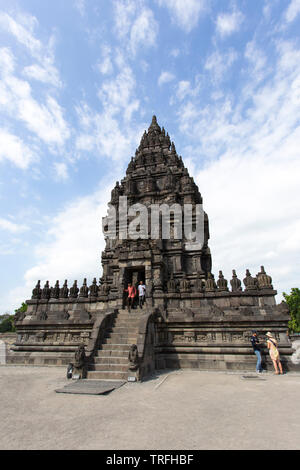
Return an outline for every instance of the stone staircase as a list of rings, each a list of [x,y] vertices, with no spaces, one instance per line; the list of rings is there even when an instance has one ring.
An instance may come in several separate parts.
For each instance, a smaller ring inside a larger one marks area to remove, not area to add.
[[[128,357],[130,346],[137,343],[138,327],[141,314],[141,310],[139,308],[131,310],[130,314],[126,309],[120,309],[118,314],[114,321],[112,328],[108,331],[105,339],[96,353],[93,358],[93,362],[89,364],[87,375],[87,379],[118,380],[127,380],[128,374]]]

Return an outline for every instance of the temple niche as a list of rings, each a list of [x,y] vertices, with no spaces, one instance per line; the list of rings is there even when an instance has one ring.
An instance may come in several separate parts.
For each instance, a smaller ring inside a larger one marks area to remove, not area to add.
[[[230,281],[225,278],[222,269],[213,274],[208,216],[202,209],[202,197],[193,178],[189,173],[165,129],[160,127],[154,115],[150,127],[144,133],[134,156],[130,158],[124,179],[116,182],[111,192],[107,216],[103,221],[105,246],[102,256],[102,272],[89,281],[83,274],[81,286],[76,280],[69,283],[66,279],[62,285],[57,279],[51,286],[48,280],[36,284],[25,316],[17,313],[16,318],[17,339],[7,359],[12,363],[66,365],[73,362],[75,351],[83,351],[87,378],[139,380],[159,369],[189,367],[201,369],[238,370],[254,370],[256,361],[249,339],[254,328],[262,335],[271,330],[279,341],[282,360],[287,369],[295,368],[291,359],[292,352],[286,333],[290,317],[286,304],[276,305],[272,280],[263,267],[255,277],[247,268],[241,282],[234,268]],[[152,207],[191,207],[191,228],[195,227],[197,210],[201,206],[202,222],[202,243],[191,241],[186,235],[184,220],[176,210],[170,211],[169,237],[164,236],[161,211],[156,219],[152,217]],[[146,287],[146,301],[141,309],[136,303],[129,313],[126,307],[126,289],[129,283],[138,286],[141,281]],[[138,205],[143,216],[138,223],[131,209]],[[139,227],[131,238],[129,229]]]

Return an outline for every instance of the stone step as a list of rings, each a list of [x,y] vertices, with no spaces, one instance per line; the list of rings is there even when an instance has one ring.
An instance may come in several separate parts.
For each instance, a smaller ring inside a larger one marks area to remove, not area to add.
[[[128,369],[128,364],[100,364],[96,363],[98,364],[91,364],[89,368],[89,370],[94,371],[102,371],[121,372],[126,372]]]
[[[104,357],[98,356],[94,356],[94,358],[93,359],[95,364],[118,364],[127,365],[128,363],[128,355],[126,352],[126,356],[102,356]]]
[[[104,358],[113,357],[124,357],[128,358],[129,350],[129,346],[127,349],[123,350],[116,350],[112,348],[110,349],[102,349],[97,351],[95,356],[94,357]]]
[[[116,326],[110,330],[109,329],[108,334],[114,333],[125,334],[137,334],[140,328],[132,326],[127,326],[127,325],[125,326]]]
[[[107,343],[109,344],[102,344],[101,346],[101,350],[111,350],[118,351],[118,350],[122,351],[126,351],[128,352],[131,345],[130,343],[130,345],[126,343],[113,344]]]
[[[128,343],[136,342],[137,338],[136,335],[122,335],[118,333],[111,333],[110,336],[106,337],[104,340],[105,343],[117,344]]]
[[[115,372],[109,371],[88,371],[87,374],[87,378],[90,379],[101,379],[106,380],[110,379],[115,380],[127,380],[128,374],[128,372],[124,372],[116,371]]]

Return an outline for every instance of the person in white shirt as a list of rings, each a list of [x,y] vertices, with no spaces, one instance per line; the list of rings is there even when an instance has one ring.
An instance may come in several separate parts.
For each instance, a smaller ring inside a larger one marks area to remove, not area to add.
[[[144,281],[140,281],[139,286],[138,284],[139,301],[139,307],[142,308],[145,301],[145,297],[146,287],[143,282]]]

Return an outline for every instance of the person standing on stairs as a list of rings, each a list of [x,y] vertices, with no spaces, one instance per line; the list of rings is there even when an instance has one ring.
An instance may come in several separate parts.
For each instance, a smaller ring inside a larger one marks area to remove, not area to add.
[[[142,310],[143,305],[145,301],[145,297],[146,287],[143,282],[144,281],[140,281],[139,285],[138,286],[139,302],[139,306]]]
[[[126,291],[124,292],[128,292],[128,300],[127,298],[128,306],[128,311],[130,312],[133,305],[134,299],[136,295],[136,287],[133,285],[132,287],[131,283],[128,283],[128,288],[124,290]]]

